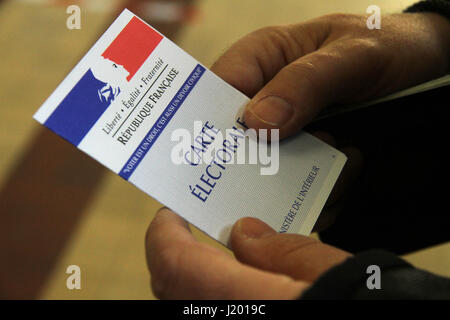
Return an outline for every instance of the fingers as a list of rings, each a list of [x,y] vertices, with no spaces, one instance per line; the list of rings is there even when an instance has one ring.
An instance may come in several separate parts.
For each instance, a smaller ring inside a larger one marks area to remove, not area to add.
[[[289,26],[279,26],[267,27],[256,31],[244,37],[238,41],[225,52],[210,69],[227,82],[251,98],[271,79],[284,67],[299,57],[316,49],[323,38],[324,28],[320,26],[316,26],[312,23],[305,23],[303,27],[297,27],[294,32],[293,28]]]
[[[146,252],[147,264],[150,271],[156,275],[152,279],[152,285],[154,293],[158,296],[164,295],[166,292],[171,290],[171,279],[176,272],[177,264],[177,258],[182,249],[196,242],[190,231],[188,225],[182,218],[175,214],[167,208],[161,208],[156,215],[149,227],[146,236]],[[166,265],[171,266],[166,269]]]
[[[223,252],[217,249],[196,241],[190,232],[185,221],[165,207],[157,213],[148,230],[146,240],[147,261],[151,274],[153,291],[157,297],[165,299],[288,299],[297,298],[304,289],[309,285],[305,282],[295,281],[289,277],[255,269],[242,264]]]
[[[443,74],[448,67],[445,51],[447,41],[441,41],[447,27],[442,24],[442,19],[428,15],[398,15],[386,16],[383,21],[383,31],[372,32],[366,28],[366,16],[338,14],[322,17],[294,25],[264,28],[241,39],[226,52],[212,68],[218,75],[252,99],[245,109],[244,116],[247,125],[255,129],[280,129],[280,138],[293,135],[313,119],[323,108],[333,103],[352,103],[389,93]]]
[[[295,234],[279,234],[259,219],[253,218],[242,218],[233,227],[230,240],[233,251],[237,259],[242,262],[254,267],[273,272],[286,274],[296,279],[307,281],[314,281],[324,272],[348,258],[351,254],[336,248],[332,247],[312,238]]]
[[[267,129],[280,128],[280,139],[296,133],[308,123],[327,105],[353,97],[357,100],[371,94],[381,77],[379,73],[383,58],[382,54],[378,55],[376,44],[368,40],[353,40],[343,41],[327,45],[316,51],[301,57],[285,67],[279,72],[257,93],[246,107],[244,114],[244,118],[248,126],[257,129]],[[369,78],[374,88],[366,89],[366,83]]]

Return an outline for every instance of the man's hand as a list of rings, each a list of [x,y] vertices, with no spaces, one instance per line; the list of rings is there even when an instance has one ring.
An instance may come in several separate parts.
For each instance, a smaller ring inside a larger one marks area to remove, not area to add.
[[[442,75],[450,71],[450,24],[448,20],[434,13],[383,15],[381,30],[369,30],[366,25],[367,15],[336,14],[320,17],[303,23],[263,28],[242,38],[223,54],[211,69],[219,76],[252,99],[245,109],[244,120],[249,127],[256,129],[280,129],[280,139],[296,134],[317,115],[322,109],[331,104],[353,103],[384,95]],[[315,231],[323,231],[333,222],[344,201],[342,196],[362,170],[362,156],[357,149],[346,146],[342,151],[348,156],[348,161],[315,227]],[[329,139],[322,139],[335,146]]]
[[[305,289],[324,272],[335,265],[342,262],[351,255],[346,252],[324,244],[312,238],[293,234],[280,234],[258,219],[252,218],[241,218],[234,226],[231,233],[230,243],[237,260],[220,250],[197,241],[190,232],[188,225],[184,220],[167,208],[163,208],[157,213],[148,230],[146,240],[147,261],[152,277],[152,286],[155,296],[165,299],[297,299]]]
[[[313,119],[325,107],[333,103],[350,103],[380,96],[439,76],[449,71],[450,41],[450,22],[435,13],[383,16],[381,30],[367,30],[366,25],[366,16],[348,15],[330,15],[294,25],[264,28],[241,39],[228,50],[211,69],[219,76],[252,99],[246,108],[244,115],[247,125],[256,129],[263,128],[269,129],[280,128],[280,139],[292,135]],[[189,299],[281,299],[296,298],[325,271],[349,257],[349,253],[327,245],[311,238],[292,234],[279,234],[261,221],[251,218],[240,219],[233,227],[230,243],[237,260],[217,249],[196,241],[190,232],[186,222],[167,208],[159,211],[149,228],[147,235],[147,260],[152,276],[152,286],[155,294],[160,298]],[[352,163],[350,155],[348,164]]]
[[[248,35],[236,42],[211,68],[219,76],[252,99],[245,109],[244,118],[248,126],[257,129],[264,128],[268,129],[280,128],[280,138],[294,134],[313,119],[323,108],[334,103],[348,103],[361,101],[390,93],[437,77],[450,71],[450,21],[434,13],[423,13],[419,14],[402,14],[383,16],[380,30],[369,30],[366,26],[367,16],[359,15],[338,14],[328,15],[298,24],[264,28]]]

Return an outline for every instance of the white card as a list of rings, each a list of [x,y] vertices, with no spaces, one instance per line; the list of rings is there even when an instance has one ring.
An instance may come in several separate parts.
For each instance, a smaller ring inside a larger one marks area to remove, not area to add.
[[[125,9],[121,14],[57,88],[34,115],[35,119],[149,195],[176,212],[188,221],[218,241],[227,244],[231,226],[241,217],[250,216],[260,218],[280,232],[302,233],[306,235],[310,233],[346,160],[342,153],[305,132],[285,141],[269,146],[270,154],[263,147],[263,138],[259,144],[252,138],[243,138],[244,128],[238,114],[250,99],[226,83],[173,43],[129,11]],[[243,163],[236,164],[243,151],[258,150],[256,163],[250,160],[250,153]],[[183,140],[182,133],[191,135]],[[186,162],[178,165],[177,160]]]

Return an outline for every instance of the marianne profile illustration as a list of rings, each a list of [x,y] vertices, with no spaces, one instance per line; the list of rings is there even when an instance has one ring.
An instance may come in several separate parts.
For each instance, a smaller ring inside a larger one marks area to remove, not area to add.
[[[127,78],[130,73],[121,65],[109,59],[100,56],[91,67],[91,71],[94,77],[104,85],[100,88],[97,88],[98,99],[99,98],[101,102],[105,102],[109,105],[119,94],[127,84]]]

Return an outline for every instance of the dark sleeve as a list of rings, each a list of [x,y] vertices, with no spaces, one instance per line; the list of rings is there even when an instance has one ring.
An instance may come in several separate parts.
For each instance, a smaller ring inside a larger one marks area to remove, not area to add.
[[[430,12],[437,13],[450,19],[450,0],[427,0],[425,1],[421,1],[414,4],[405,10],[404,12],[414,13],[415,12]]]
[[[325,299],[339,300],[348,299],[450,299],[450,279],[432,274],[428,272],[415,268],[410,264],[397,256],[389,252],[380,250],[371,250],[359,254],[346,260],[341,264],[332,268],[318,279],[300,298],[308,300]],[[376,288],[368,289],[368,283],[374,284],[373,278],[376,274],[372,271],[368,273],[367,268],[373,264],[379,267],[380,290]]]

